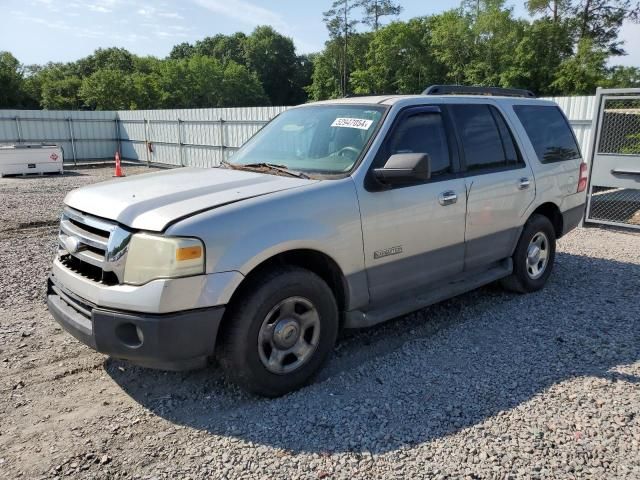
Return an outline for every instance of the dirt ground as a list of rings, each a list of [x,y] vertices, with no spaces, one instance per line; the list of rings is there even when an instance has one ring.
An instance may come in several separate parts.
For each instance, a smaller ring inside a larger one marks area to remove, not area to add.
[[[0,178],[0,478],[346,478],[640,478],[640,235],[593,228],[576,230],[559,242],[557,261],[549,285],[539,293],[525,296],[505,293],[495,284],[365,331],[344,333],[329,363],[312,386],[279,399],[269,400],[248,396],[225,382],[217,366],[194,372],[172,373],[149,370],[104,357],[76,341],[55,323],[45,306],[45,283],[56,242],[58,218],[64,195],[72,188],[111,178],[111,169],[76,170],[60,177]],[[144,168],[126,168],[128,176],[148,171]]]

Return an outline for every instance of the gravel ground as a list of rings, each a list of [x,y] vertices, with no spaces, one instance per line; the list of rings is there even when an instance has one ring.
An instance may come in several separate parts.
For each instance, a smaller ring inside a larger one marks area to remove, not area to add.
[[[0,459],[0,478],[345,478],[640,478],[640,235],[599,229],[578,229],[560,241],[555,270],[546,289],[527,296],[508,294],[492,285],[368,330],[344,333],[329,363],[314,385],[274,401],[248,396],[225,382],[217,366],[191,373],[168,373],[148,370],[103,357],[80,344],[54,324],[44,305],[44,283],[53,253],[61,200],[70,188],[109,178],[111,169],[78,170],[62,177],[0,179]],[[148,171],[143,168],[126,168],[128,175]]]

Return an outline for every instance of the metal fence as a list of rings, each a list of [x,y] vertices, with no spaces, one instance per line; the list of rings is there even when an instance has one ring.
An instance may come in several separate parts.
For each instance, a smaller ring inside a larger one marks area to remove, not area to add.
[[[112,159],[118,143],[118,124],[116,112],[56,111],[0,110],[0,144],[42,143],[59,145],[63,150],[65,162],[76,162],[80,160],[97,159]]]
[[[598,113],[594,122],[595,133],[591,170],[586,222],[620,226],[627,228],[640,229],[640,89],[622,89],[602,90],[598,89],[597,102]]]
[[[118,149],[123,159],[172,166],[186,166],[209,167],[217,165],[245,142],[268,121],[288,107],[248,107],[241,108],[184,109],[97,112],[74,111],[36,111],[0,110],[0,144],[27,143],[56,143],[64,149],[65,162],[111,160]],[[569,117],[586,159],[591,136],[591,125],[594,112],[595,97],[552,97],[561,107]]]
[[[193,109],[130,111],[118,112],[121,151],[123,158],[173,166],[186,166],[209,167],[217,165],[239,147],[273,117],[287,108],[285,107],[249,107],[243,108]]]

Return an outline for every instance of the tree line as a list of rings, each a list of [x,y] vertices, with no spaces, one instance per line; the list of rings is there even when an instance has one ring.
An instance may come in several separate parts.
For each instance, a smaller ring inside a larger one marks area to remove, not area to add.
[[[615,66],[615,58],[626,53],[619,35],[623,21],[639,21],[640,7],[631,0],[530,0],[525,4],[530,14],[528,19],[518,18],[504,0],[464,0],[458,8],[401,22],[396,19],[403,7],[395,0],[335,0],[323,16],[330,37],[321,53],[298,55],[292,40],[268,26],[259,26],[250,34],[215,35],[195,42],[176,45],[165,59],[136,55],[121,48],[98,49],[93,54],[74,62],[24,66],[10,52],[0,52],[0,108],[89,109],[106,110],[125,109],[221,107],[294,104],[354,94],[420,93],[427,85],[441,83],[526,88],[540,95],[567,95],[594,94],[596,87],[640,87],[640,68]]]

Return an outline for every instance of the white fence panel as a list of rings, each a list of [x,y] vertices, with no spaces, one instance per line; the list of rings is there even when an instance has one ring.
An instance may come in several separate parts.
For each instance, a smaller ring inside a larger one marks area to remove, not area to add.
[[[121,111],[118,114],[123,157],[131,160],[148,161],[154,163],[203,167],[211,167],[217,165],[245,142],[267,122],[288,107],[247,107],[238,108],[185,109],[159,110]]]
[[[71,162],[78,160],[112,159],[117,148],[116,112],[18,110],[0,110],[0,144],[41,143],[50,143],[59,145],[63,149],[65,162]]]

